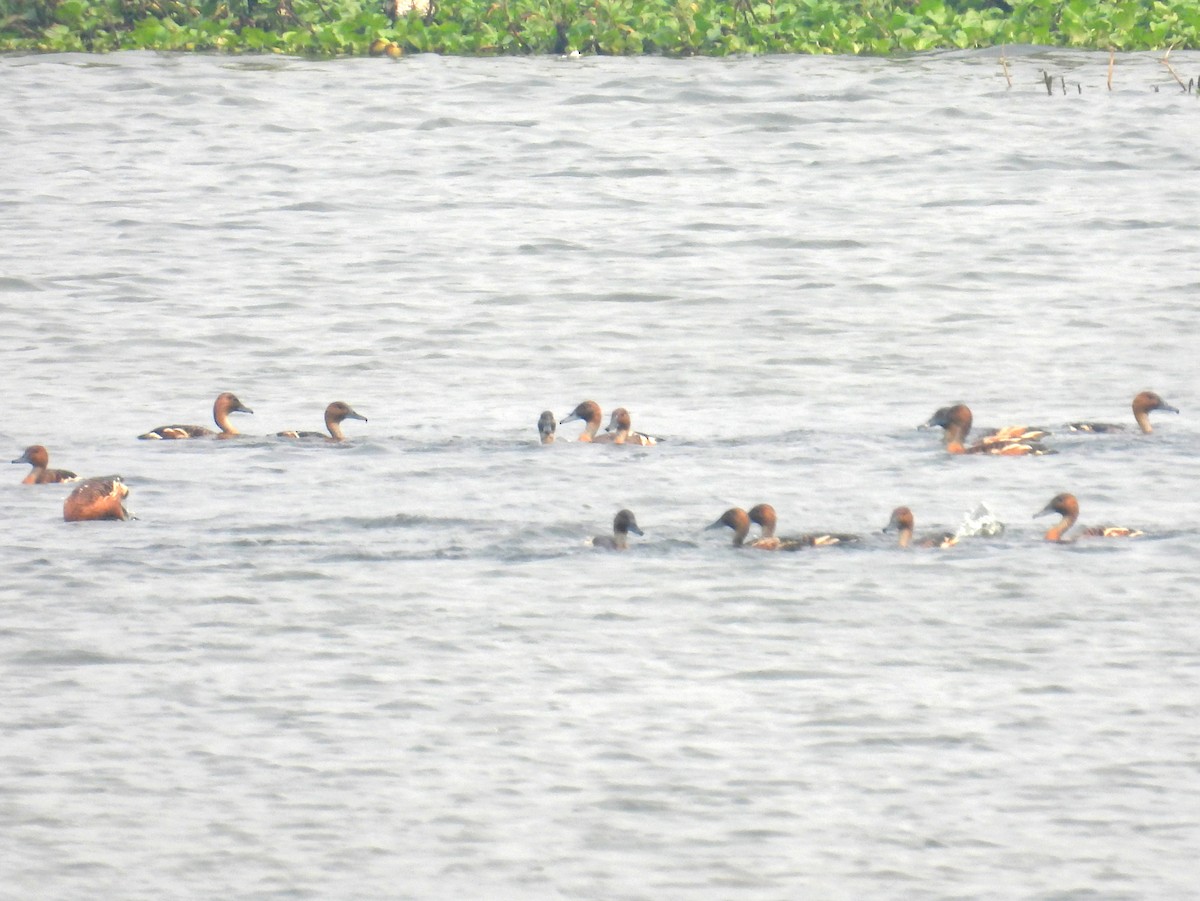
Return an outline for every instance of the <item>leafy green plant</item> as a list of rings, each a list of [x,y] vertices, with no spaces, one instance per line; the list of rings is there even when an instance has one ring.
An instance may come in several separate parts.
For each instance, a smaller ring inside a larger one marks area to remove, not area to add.
[[[1020,43],[1126,50],[1200,47],[1200,0],[921,0],[447,0],[408,12],[408,3],[382,0],[0,0],[0,51],[106,51],[118,49],[195,50],[335,56],[429,52],[449,54],[658,54],[674,56],[780,53],[887,54]]]

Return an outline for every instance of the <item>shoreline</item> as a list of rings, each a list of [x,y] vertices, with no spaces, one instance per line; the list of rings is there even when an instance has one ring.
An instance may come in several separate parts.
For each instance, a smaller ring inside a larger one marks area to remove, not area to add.
[[[325,58],[433,53],[463,56],[574,55],[741,56],[775,54],[886,55],[1024,45],[1120,52],[1200,48],[1200,0],[1168,0],[1153,7],[1129,0],[1100,0],[1083,4],[1069,0],[867,0],[845,3],[827,0],[756,2],[749,0],[621,0],[583,3],[572,0],[474,0],[414,7],[414,0],[359,3],[354,0],[281,0],[263,5],[253,0],[199,0],[193,6],[174,0],[24,0],[0,0],[0,52],[109,52],[121,50],[198,51],[237,54],[281,54]]]

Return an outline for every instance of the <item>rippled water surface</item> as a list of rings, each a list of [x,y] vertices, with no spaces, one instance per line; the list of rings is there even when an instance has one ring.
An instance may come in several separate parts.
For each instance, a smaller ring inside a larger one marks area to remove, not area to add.
[[[63,524],[63,486],[22,486],[20,466],[6,476],[0,632],[0,896],[16,898],[1179,898],[1193,895],[1200,830],[1200,631],[1197,386],[1200,109],[1153,57],[1121,57],[1108,92],[1105,55],[1012,53],[1010,91],[993,54],[898,60],[294,60],[135,55],[0,58],[0,363],[8,406],[0,431],[10,458],[41,442],[57,467],[126,477],[135,522]],[[1153,435],[1052,436],[1058,455],[1020,459],[949,457],[917,424],[951,401],[969,402],[980,425],[1130,419],[1129,399],[1150,387],[1183,411],[1156,415]],[[783,532],[834,528],[866,535],[862,547],[775,555],[730,548],[731,533],[702,530],[728,507],[775,505]],[[668,440],[653,448],[586,446],[571,422],[549,448],[536,444],[536,417],[591,398]],[[952,527],[982,503],[1008,528],[941,553],[899,551],[879,532],[896,504],[913,506],[920,527]],[[1031,515],[1065,489],[1079,495],[1085,524],[1119,520],[1147,531],[1143,540],[1048,546]],[[235,418],[248,437],[226,442],[137,442],[135,435],[166,422],[205,423],[219,391],[235,391],[255,414]],[[299,445],[269,437],[282,428],[319,428],[325,404],[341,398],[365,415],[343,446]],[[646,532],[619,556],[586,546],[625,506]],[[1185,79],[1200,56],[1172,56]]]

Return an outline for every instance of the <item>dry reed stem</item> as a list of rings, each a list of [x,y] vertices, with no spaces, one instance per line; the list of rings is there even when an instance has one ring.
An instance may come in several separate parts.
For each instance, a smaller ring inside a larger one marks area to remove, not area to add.
[[[1165,66],[1181,88],[1182,90],[1187,91],[1187,86],[1170,63],[1168,59],[1173,46],[1166,51],[1163,58],[1158,61]]]

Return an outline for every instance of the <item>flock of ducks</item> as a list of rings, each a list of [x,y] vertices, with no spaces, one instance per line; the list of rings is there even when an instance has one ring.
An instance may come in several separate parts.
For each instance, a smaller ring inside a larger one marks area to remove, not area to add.
[[[942,428],[944,450],[951,454],[976,454],[1000,456],[1039,455],[1058,453],[1041,442],[1051,433],[1046,429],[1015,425],[986,432],[973,443],[967,441],[974,420],[969,408],[962,403],[938,409],[919,429]],[[739,507],[730,508],[706,529],[731,528],[735,547],[772,551],[795,551],[800,549],[852,545],[863,540],[856,534],[831,532],[814,532],[784,537],[776,536],[777,514],[771,504],[758,504],[748,512]],[[659,440],[632,431],[629,412],[622,407],[614,411],[604,435],[597,435],[602,418],[600,406],[590,399],[580,404],[558,424],[582,419],[586,426],[577,441],[654,445]],[[1137,537],[1142,531],[1118,526],[1085,527],[1070,538],[1065,536],[1079,518],[1079,504],[1074,495],[1065,492],[1054,497],[1034,518],[1058,512],[1061,519],[1044,534],[1046,541],[1069,542],[1075,537]],[[949,548],[959,541],[954,532],[941,532],[914,538],[914,514],[906,505],[894,509],[883,533],[896,532],[898,547]],[[627,550],[629,533],[643,535],[631,510],[623,509],[613,519],[613,534],[593,537],[593,546],[613,550]],[[1136,425],[1143,434],[1153,432],[1148,413],[1153,411],[1180,412],[1154,392],[1144,391],[1135,396],[1131,405]],[[1093,422],[1074,422],[1066,424],[1067,431],[1099,434],[1125,431],[1125,425]],[[555,416],[548,409],[539,417],[538,430],[543,445],[556,441]],[[752,523],[761,527],[759,537],[749,538]]]
[[[23,481],[24,484],[48,484],[81,481],[64,500],[63,517],[67,522],[102,520],[126,520],[132,518],[123,503],[130,491],[119,475],[81,479],[76,473],[66,470],[49,468],[49,453],[43,445],[32,445],[12,463],[29,463],[32,468]],[[228,420],[232,413],[252,414],[253,410],[243,404],[234,393],[224,392],[217,397],[213,407],[213,416],[218,432],[204,426],[172,424],[158,427],[138,436],[142,440],[226,439],[241,434]],[[346,439],[340,424],[347,419],[368,420],[346,403],[339,401],[328,405],[325,411],[326,432],[290,430],[276,433],[278,438],[338,442]]]
[[[962,403],[938,409],[920,428],[941,428],[943,445],[947,453],[1008,456],[1056,453],[1042,444],[1048,430],[1017,425],[985,432],[972,444],[967,440],[974,421],[970,409]],[[757,504],[748,512],[739,507],[730,508],[707,529],[730,528],[733,546],[758,550],[783,551],[856,544],[862,539],[855,534],[814,532],[784,537],[776,536],[777,514],[770,504]],[[661,439],[632,430],[630,413],[624,407],[615,409],[601,434],[602,411],[594,400],[580,403],[569,415],[558,421],[550,410],[544,411],[537,422],[541,444],[550,444],[556,440],[556,426],[577,420],[585,423],[578,442],[653,446]],[[64,501],[63,515],[65,521],[124,520],[131,518],[123,502],[130,492],[119,475],[83,479]],[[229,391],[218,395],[212,411],[217,431],[198,425],[162,425],[137,437],[145,440],[226,439],[240,434],[228,419],[233,413],[254,413]],[[914,515],[907,506],[895,508],[883,532],[896,532],[899,547],[946,548],[958,543],[955,533],[943,532],[914,538]],[[346,419],[368,421],[345,402],[329,403],[324,414],[326,432],[292,430],[275,433],[278,438],[338,442],[345,440],[342,424]],[[50,484],[79,481],[75,472],[49,468],[49,453],[43,445],[31,445],[12,463],[32,466],[22,484]],[[1057,513],[1061,519],[1044,534],[1046,541],[1065,542],[1079,515],[1079,503],[1073,495],[1065,492],[1054,497],[1035,517]],[[593,546],[611,550],[627,550],[630,533],[643,535],[633,512],[623,508],[614,517],[612,534],[593,537]],[[1145,391],[1133,398],[1132,409],[1136,426],[1145,434],[1153,431],[1148,415],[1153,411],[1180,412],[1153,392]],[[1075,537],[1134,537],[1143,533],[1121,526],[1084,527]],[[1067,431],[1105,433],[1124,431],[1125,425],[1104,423],[1078,422],[1066,424]],[[760,526],[760,535],[750,539],[751,524]]]

